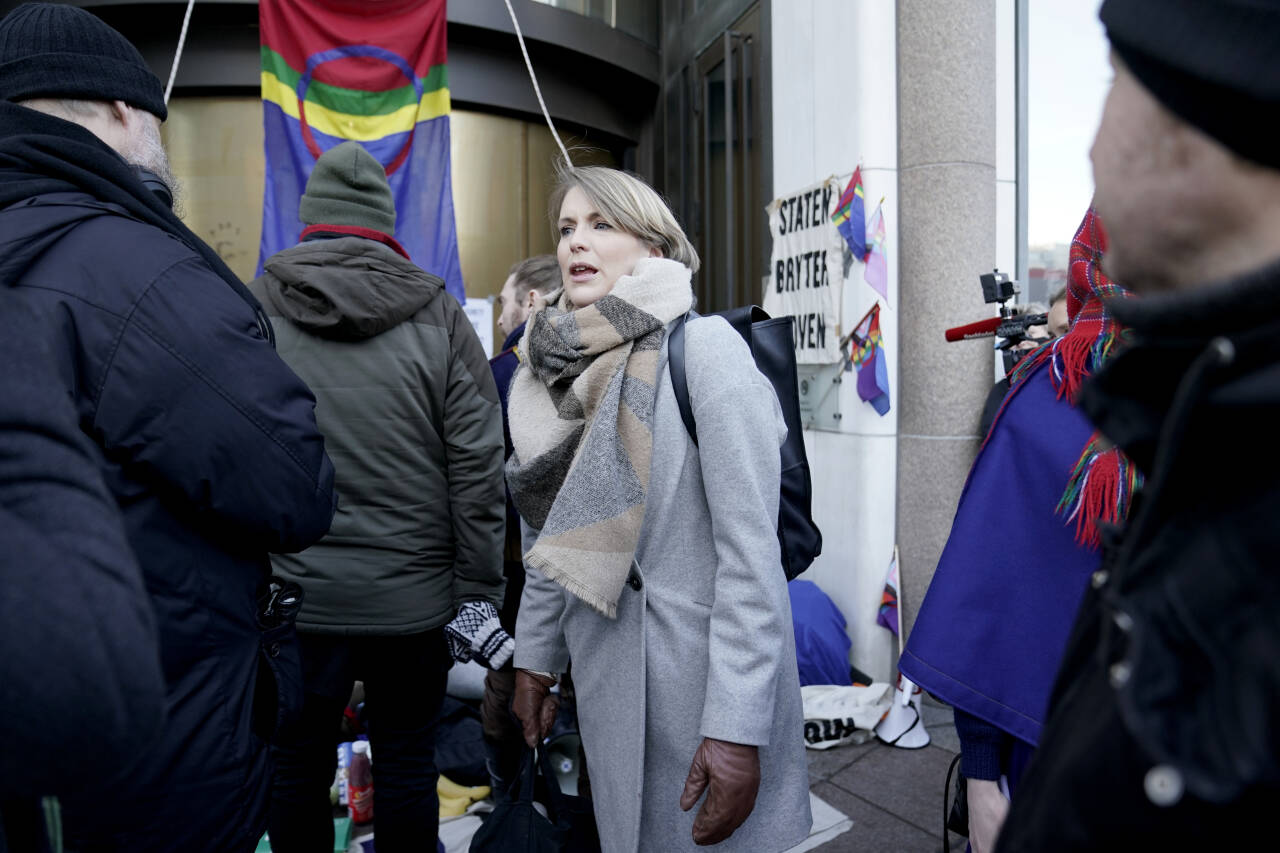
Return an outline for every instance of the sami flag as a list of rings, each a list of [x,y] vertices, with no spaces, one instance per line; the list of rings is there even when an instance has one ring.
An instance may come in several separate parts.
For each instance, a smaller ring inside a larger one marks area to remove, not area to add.
[[[417,265],[445,280],[446,290],[461,301],[465,299],[457,246],[450,171],[450,98],[446,60],[446,0],[263,0],[259,3],[266,170],[259,269],[270,255],[298,244],[302,228],[297,209],[308,178],[319,154],[346,140],[356,140],[385,166],[397,209],[396,238]]]
[[[899,574],[897,549],[895,548],[879,607],[876,622],[880,625],[890,630],[896,635],[900,634],[899,606]]]
[[[855,170],[839,201],[832,219],[856,259],[863,260],[867,253],[865,225],[864,193],[861,181],[860,165]]]
[[[889,387],[886,362],[879,323],[879,304],[877,303],[865,317],[853,334],[851,359],[857,371],[857,390],[861,399],[869,403],[883,417],[890,409]]]

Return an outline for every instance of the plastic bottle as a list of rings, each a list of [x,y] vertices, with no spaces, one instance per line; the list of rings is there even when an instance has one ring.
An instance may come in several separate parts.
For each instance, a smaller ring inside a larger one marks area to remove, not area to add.
[[[331,799],[336,794],[335,803],[346,808],[349,803],[347,790],[349,770],[353,753],[351,742],[343,742],[338,744],[337,751],[337,766],[334,785],[331,791]]]
[[[358,741],[353,744],[353,752],[348,773],[348,808],[353,824],[366,824],[373,821],[373,788],[369,748],[367,741]]]

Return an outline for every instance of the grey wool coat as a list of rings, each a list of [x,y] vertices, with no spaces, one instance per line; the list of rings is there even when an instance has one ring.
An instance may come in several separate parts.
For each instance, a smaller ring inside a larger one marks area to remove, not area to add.
[[[786,430],[772,386],[757,370],[745,342],[722,318],[708,317],[691,320],[686,327],[686,372],[701,447],[688,438],[671,387],[664,344],[656,397],[650,486],[633,572],[639,580],[623,588],[615,622],[602,615],[535,570],[528,571],[517,624],[516,667],[562,673],[572,658],[580,729],[592,782],[595,812],[604,853],[711,850],[776,853],[803,841],[811,826],[801,702],[791,614],[776,534],[780,470],[779,447]],[[690,833],[701,801],[687,813],[678,804],[693,755],[703,737],[759,746],[762,781],[753,813],[728,840],[712,848],[695,847]],[[536,535],[526,528],[526,551]]]

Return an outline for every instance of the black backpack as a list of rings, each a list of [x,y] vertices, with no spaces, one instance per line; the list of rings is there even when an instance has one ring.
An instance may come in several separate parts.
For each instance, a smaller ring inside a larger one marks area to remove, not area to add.
[[[758,306],[746,306],[718,313],[744,338],[750,348],[757,368],[772,384],[781,406],[788,433],[781,449],[781,483],[778,530],[782,566],[788,582],[805,571],[821,552],[822,536],[811,515],[812,484],[804,446],[798,397],[798,381],[792,334],[792,320],[788,317],[771,318]],[[670,334],[668,355],[672,384],[683,422],[692,441],[698,445],[696,426],[689,397],[685,366],[684,326],[688,316],[698,316],[690,312],[677,321]]]

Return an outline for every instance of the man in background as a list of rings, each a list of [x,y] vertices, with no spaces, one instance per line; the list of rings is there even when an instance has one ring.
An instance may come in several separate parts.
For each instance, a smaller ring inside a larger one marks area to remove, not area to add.
[[[0,20],[0,282],[35,315],[19,332],[32,348],[45,347],[61,394],[71,401],[107,488],[122,511],[126,536],[143,574],[159,638],[167,720],[126,776],[94,780],[62,801],[68,848],[97,851],[244,851],[253,849],[265,826],[269,761],[267,738],[298,703],[299,664],[291,624],[271,603],[268,552],[304,549],[326,532],[334,513],[333,470],[314,420],[314,397],[271,348],[271,329],[259,305],[213,250],[186,228],[169,207],[172,179],[158,129],[167,112],[160,83],[128,40],[86,10],[63,4],[25,4]]]
[[[513,265],[497,299],[498,327],[505,336],[502,351],[489,361],[501,403],[506,459],[512,451],[507,411],[509,385],[520,360],[519,343],[524,333],[526,321],[538,299],[544,299],[563,285],[557,257],[549,254],[530,257]],[[487,750],[487,762],[495,795],[502,796],[515,777],[525,746],[521,727],[510,711],[515,679],[514,669],[509,666],[486,674],[482,718]],[[500,616],[504,629],[513,636],[525,577],[523,564],[519,516],[507,492],[504,556],[505,596]]]
[[[1058,675],[1040,745],[1000,836],[999,851],[1251,848],[1270,832],[1280,791],[1280,577],[1275,567],[1280,544],[1280,456],[1273,447],[1280,422],[1280,148],[1259,128],[1280,115],[1280,2],[1105,0],[1099,14],[1109,37],[1115,76],[1091,153],[1096,184],[1095,203],[1110,236],[1103,269],[1142,297],[1106,306],[1127,329],[1128,345],[1082,388],[1079,404],[1103,435],[1134,462],[1146,480],[1127,523],[1103,536],[1104,562],[1094,573]]]
[[[1060,337],[1066,334],[1070,328],[1070,322],[1066,299],[1067,286],[1063,284],[1052,296],[1050,300],[1050,308],[1048,314],[1048,331],[1050,339]]]
[[[1067,316],[1065,285],[1053,295],[1050,308],[1047,313],[1047,324],[1026,327],[1026,338],[1013,347],[1019,361],[1038,348],[1065,334],[1070,326]],[[986,437],[1011,387],[1010,375],[1006,375],[994,384],[985,401],[979,425],[979,435]],[[1035,314],[1046,313],[1040,303],[1030,303],[1014,309],[1016,314]]]

